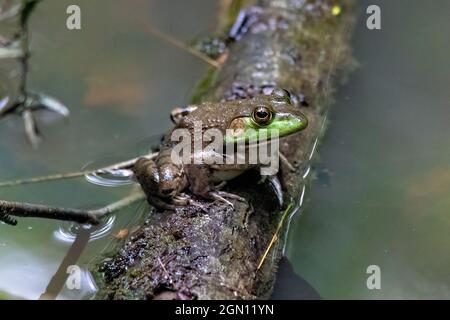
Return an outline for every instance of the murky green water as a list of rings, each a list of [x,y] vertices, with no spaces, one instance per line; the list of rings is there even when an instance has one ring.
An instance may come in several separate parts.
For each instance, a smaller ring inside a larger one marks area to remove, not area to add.
[[[207,33],[215,26],[217,3],[212,1],[190,1],[189,5],[198,9],[186,11],[185,1],[77,1],[45,0],[38,8],[32,20],[33,39],[31,88],[54,96],[66,103],[72,113],[68,121],[51,121],[46,113],[40,121],[45,141],[36,153],[25,141],[21,119],[13,117],[0,121],[0,180],[77,170],[87,165],[98,166],[134,157],[158,142],[158,135],[171,126],[168,113],[173,106],[182,105],[188,100],[193,86],[207,69],[203,62],[152,37],[143,28],[142,23],[147,22],[183,41],[190,41],[193,37]],[[71,244],[59,230],[61,223],[34,219],[22,220],[16,228],[0,224],[0,291],[22,298],[35,299],[43,292],[65,255]],[[104,205],[125,195],[130,191],[130,187],[116,188],[100,188],[81,179],[0,190],[0,198],[64,206],[76,206],[87,207]],[[113,239],[113,235],[123,228],[130,228],[130,218],[143,211],[135,206],[117,216],[113,227],[100,239],[90,242],[82,260],[88,261]],[[82,31],[67,31],[66,26],[66,7],[71,4],[78,4],[82,11]],[[89,296],[89,292],[79,292],[76,298]],[[12,65],[2,64],[5,75]],[[74,297],[69,291],[66,296]]]
[[[364,1],[365,4],[379,3],[382,9],[382,31],[370,31],[365,28],[365,20],[360,20],[354,41],[355,54],[361,66],[351,76],[347,84],[340,89],[337,102],[330,115],[331,124],[319,152],[321,161],[316,165],[329,173],[329,181],[322,171],[309,193],[309,201],[303,214],[296,222],[290,237],[289,255],[296,267],[296,271],[316,288],[324,298],[450,298],[450,191],[450,90],[450,64],[448,60],[450,45],[448,40],[450,1],[417,1],[395,0],[391,1]],[[368,290],[366,284],[368,265],[378,265],[381,270],[381,290]]]
[[[288,254],[298,274],[313,285],[324,298],[450,298],[449,203],[446,193],[450,190],[450,150],[446,146],[450,133],[448,123],[450,116],[449,65],[447,58],[450,47],[445,30],[449,30],[450,2],[443,0],[429,1],[381,1],[383,31],[367,31],[363,18],[359,24],[354,42],[356,56],[361,65],[340,90],[331,114],[331,124],[319,152],[318,179],[308,193],[308,201],[304,211],[291,228]],[[173,106],[186,103],[194,84],[207,68],[202,62],[150,36],[140,23],[144,20],[185,42],[215,26],[218,2],[205,0],[177,1],[88,1],[44,0],[32,20],[33,44],[31,87],[57,97],[68,105],[72,113],[69,121],[55,121],[46,115],[40,118],[45,141],[38,152],[32,151],[25,141],[20,119],[9,118],[0,122],[0,180],[77,170],[87,165],[100,165],[135,156],[157,141],[157,136],[171,125],[166,113]],[[71,245],[67,224],[23,218],[15,228],[0,224],[0,293],[35,300],[43,293]],[[127,194],[131,187],[101,188],[81,180],[0,189],[0,198],[65,206],[100,206]],[[133,228],[134,218],[145,211],[142,203],[119,214],[110,229],[98,239],[89,243],[81,262],[87,262],[114,239],[113,235],[122,228]],[[68,31],[65,27],[66,9],[69,4],[78,4],[82,9],[82,31]],[[381,290],[368,290],[366,269],[370,264],[381,267]],[[88,288],[79,292],[64,290],[61,298],[89,298],[93,291]],[[1,64],[4,75],[11,66]]]

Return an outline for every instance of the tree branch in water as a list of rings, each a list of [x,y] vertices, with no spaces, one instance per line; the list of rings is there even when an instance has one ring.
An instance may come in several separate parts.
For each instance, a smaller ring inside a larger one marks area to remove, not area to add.
[[[11,225],[16,225],[17,221],[11,217],[42,218],[76,222],[82,224],[87,223],[95,225],[99,224],[100,220],[111,214],[146,198],[145,194],[140,190],[134,192],[128,196],[118,201],[101,208],[92,210],[87,210],[67,208],[53,207],[42,205],[18,202],[12,202],[0,200],[0,220]]]

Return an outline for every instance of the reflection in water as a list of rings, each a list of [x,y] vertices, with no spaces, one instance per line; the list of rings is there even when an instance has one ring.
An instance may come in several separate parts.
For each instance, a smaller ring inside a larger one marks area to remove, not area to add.
[[[93,297],[93,296],[97,290],[97,288],[90,273],[79,266],[79,259],[88,244],[91,234],[91,230],[82,228],[77,231],[76,238],[58,268],[56,272],[39,298],[41,300],[53,300],[60,296],[64,299],[87,299]],[[64,292],[61,296],[62,290]]]
[[[90,230],[90,237],[89,241],[93,241],[102,238],[108,234],[109,234],[114,225],[115,219],[116,221],[116,216],[111,216],[106,220],[101,222],[101,224],[97,226],[85,225],[81,225],[77,223],[71,222],[63,222],[59,228],[54,233],[54,237],[59,241],[71,243],[75,241],[77,234],[80,229]]]
[[[91,273],[85,269],[81,269],[79,289],[71,289],[67,286],[63,286],[63,289],[59,293],[57,299],[66,300],[85,300],[93,298],[98,290],[98,288]]]
[[[307,281],[296,274],[294,269],[291,263],[287,257],[283,257],[279,263],[277,278],[275,284],[274,290],[271,297],[272,300],[317,300],[321,299],[318,293]]]

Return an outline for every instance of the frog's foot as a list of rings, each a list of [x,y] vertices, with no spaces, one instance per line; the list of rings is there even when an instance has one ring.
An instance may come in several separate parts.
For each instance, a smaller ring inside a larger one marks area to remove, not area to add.
[[[174,211],[178,206],[174,204],[166,202],[163,200],[157,197],[149,197],[148,195],[147,200],[149,203],[150,204],[156,208],[162,210],[169,210]]]
[[[172,203],[176,206],[180,207],[189,206],[189,205],[192,206],[199,208],[204,211],[207,212],[203,204],[193,199],[192,198],[192,197],[184,193],[183,193],[176,196],[172,199]]]
[[[246,199],[234,194],[222,191],[213,191],[208,194],[212,199],[220,201],[225,203],[232,207],[234,210],[234,204],[225,198],[237,200],[242,202],[246,202]]]
[[[192,200],[188,195],[184,194],[178,194],[180,195],[176,195],[172,200],[172,203],[177,206],[185,206],[189,205]]]
[[[38,93],[28,92],[26,97],[22,97],[14,104],[10,107],[0,112],[0,118],[12,114],[18,114],[22,116],[26,135],[33,148],[36,149],[42,140],[36,120],[33,113],[39,110],[46,110],[60,115],[64,117],[69,117],[69,110],[62,103],[51,97],[43,94]]]
[[[181,194],[176,196],[167,203],[165,200],[155,196],[148,197],[148,202],[157,209],[174,211],[178,208],[189,206],[193,206],[198,208],[203,211],[207,212],[204,206],[200,202],[196,201],[186,194]]]

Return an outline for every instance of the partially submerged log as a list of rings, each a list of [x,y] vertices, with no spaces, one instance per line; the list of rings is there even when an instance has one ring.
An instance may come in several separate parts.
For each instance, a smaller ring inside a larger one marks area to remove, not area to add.
[[[338,71],[346,69],[351,60],[349,50],[349,39],[353,22],[352,2],[329,0],[262,0],[257,5],[246,8],[246,16],[241,15],[240,28],[235,28],[227,59],[220,70],[211,70],[201,83],[194,97],[196,101],[216,101],[248,98],[258,94],[263,94],[275,87],[287,89],[291,94],[294,101],[308,117],[309,125],[305,131],[282,141],[280,150],[295,167],[294,172],[282,163],[280,175],[284,186],[289,210],[286,214],[279,208],[273,192],[264,184],[258,184],[259,176],[251,171],[227,184],[227,190],[246,198],[248,203],[234,202],[234,210],[225,204],[204,202],[205,212],[189,206],[176,211],[152,212],[146,221],[118,251],[90,267],[96,276],[99,287],[98,299],[260,299],[269,298],[273,288],[278,262],[282,256],[286,229],[287,221],[299,210],[304,189],[307,182],[311,160],[325,124],[327,105],[331,103],[332,84]]]

